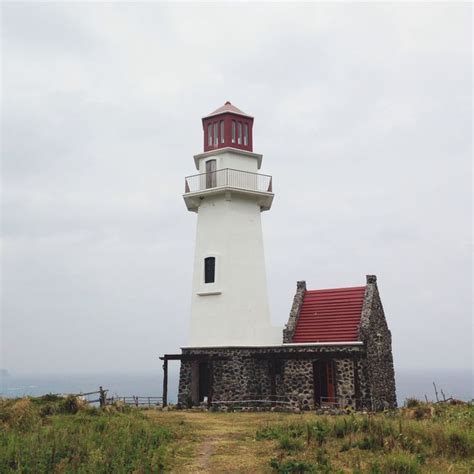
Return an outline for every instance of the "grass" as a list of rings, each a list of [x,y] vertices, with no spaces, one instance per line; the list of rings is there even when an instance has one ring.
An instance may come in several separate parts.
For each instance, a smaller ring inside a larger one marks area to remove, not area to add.
[[[411,474],[425,472],[474,472],[474,407],[468,404],[458,405],[433,405],[411,400],[406,408],[387,413],[363,415],[357,414],[338,416],[317,416],[301,417],[299,422],[292,421],[288,423],[268,423],[256,431],[256,440],[272,439],[276,441],[275,451],[280,451],[279,457],[271,456],[268,463],[274,472],[331,472],[404,473]],[[291,446],[300,446],[300,450],[290,449]],[[288,440],[292,443],[289,447]]]
[[[276,413],[213,413],[194,411],[166,411],[133,409],[119,406],[109,407],[103,410],[87,408],[79,399],[48,396],[34,399],[0,400],[0,472],[49,473],[133,473],[171,472],[188,473],[350,473],[356,474],[474,472],[474,407],[470,405],[430,405],[420,402],[410,402],[410,407],[376,415],[352,414],[336,416],[321,416],[310,413],[298,414]]]
[[[82,473],[161,472],[166,468],[167,446],[171,439],[171,432],[157,424],[138,410],[129,410],[119,407],[108,407],[107,411],[87,407],[74,397],[62,398],[43,397],[39,399],[0,400],[0,472],[41,473],[51,472],[60,473],[73,472]]]

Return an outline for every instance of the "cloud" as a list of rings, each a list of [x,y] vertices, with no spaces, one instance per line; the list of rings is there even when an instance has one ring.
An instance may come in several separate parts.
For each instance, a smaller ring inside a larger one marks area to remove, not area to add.
[[[192,262],[196,215],[187,213],[181,198],[184,176],[195,173],[191,155],[202,151],[201,117],[228,99],[255,117],[255,151],[264,153],[262,173],[273,174],[276,196],[272,210],[263,216],[270,305],[274,324],[285,324],[297,279],[306,279],[310,288],[363,284],[365,273],[378,273],[383,301],[393,335],[396,367],[468,367],[471,355],[471,200],[471,29],[469,4],[187,4],[119,3],[89,4],[10,3],[3,5],[2,32],[2,236],[3,293],[2,310],[2,344],[5,366],[12,371],[73,371],[157,368],[157,354],[175,351],[186,342],[190,307]]]

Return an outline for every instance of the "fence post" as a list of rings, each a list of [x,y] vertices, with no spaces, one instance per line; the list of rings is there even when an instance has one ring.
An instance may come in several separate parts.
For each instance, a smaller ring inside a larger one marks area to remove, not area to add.
[[[165,355],[165,357],[163,363],[163,392],[162,396],[163,402],[163,407],[167,407],[167,398],[168,378],[168,360]]]

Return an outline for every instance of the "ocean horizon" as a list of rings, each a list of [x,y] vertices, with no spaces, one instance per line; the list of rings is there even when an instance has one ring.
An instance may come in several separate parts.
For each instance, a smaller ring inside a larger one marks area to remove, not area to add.
[[[118,373],[111,372],[83,374],[76,373],[66,374],[28,374],[2,373],[0,383],[0,396],[4,398],[14,398],[28,396],[38,396],[50,393],[63,394],[75,394],[91,392],[97,390],[100,386],[108,390],[109,396],[162,396],[162,372],[131,372]],[[472,371],[465,369],[450,370],[446,369],[398,369],[396,373],[396,384],[398,405],[402,405],[406,398],[415,397],[421,400],[436,400],[433,381],[436,385],[439,398],[450,397],[467,401],[474,399],[474,381]],[[170,403],[175,403],[177,398],[177,390],[179,374],[178,370],[170,370],[168,384],[168,399]]]

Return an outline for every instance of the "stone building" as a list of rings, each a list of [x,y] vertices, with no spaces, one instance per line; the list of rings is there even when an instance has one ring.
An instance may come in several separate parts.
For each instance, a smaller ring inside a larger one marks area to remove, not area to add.
[[[194,161],[199,174],[186,178],[184,199],[188,210],[197,213],[197,234],[195,251],[190,341],[188,345],[181,348],[181,353],[163,355],[164,376],[163,399],[167,402],[168,361],[180,360],[178,406],[185,407],[206,403],[217,408],[233,403],[267,406],[278,404],[306,410],[329,407],[379,410],[396,406],[396,400],[391,338],[374,275],[368,275],[365,286],[317,290],[307,290],[305,281],[298,282],[288,322],[284,329],[271,326],[268,308],[262,234],[260,213],[271,209],[274,194],[271,176],[258,174],[263,156],[253,152],[253,118],[228,102],[223,106],[202,119],[204,132],[204,152],[195,156]]]

